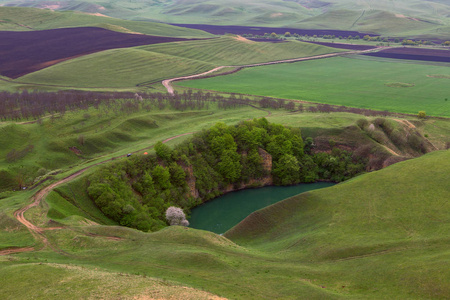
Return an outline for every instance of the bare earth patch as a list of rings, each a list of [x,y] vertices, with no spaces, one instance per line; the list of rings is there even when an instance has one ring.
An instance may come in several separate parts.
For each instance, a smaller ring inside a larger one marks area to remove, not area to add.
[[[441,78],[450,79],[450,75],[440,74],[435,74],[431,75],[427,75],[427,77],[434,78]]]
[[[407,83],[397,82],[394,82],[390,83],[385,83],[386,86],[391,87],[402,88],[413,87],[416,85],[413,83]]]
[[[239,35],[238,35],[233,38],[239,41],[241,41],[247,43],[256,43],[243,37]]]

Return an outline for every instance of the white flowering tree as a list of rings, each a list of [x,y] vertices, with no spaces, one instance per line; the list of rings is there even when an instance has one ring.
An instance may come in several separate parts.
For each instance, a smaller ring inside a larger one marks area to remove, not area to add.
[[[166,211],[166,218],[171,226],[174,225],[189,226],[189,222],[186,219],[185,213],[184,213],[182,209],[177,207],[171,206]]]

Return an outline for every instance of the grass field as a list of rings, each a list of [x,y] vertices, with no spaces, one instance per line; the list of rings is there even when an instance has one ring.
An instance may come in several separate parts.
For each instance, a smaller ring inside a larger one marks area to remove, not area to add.
[[[450,90],[448,79],[426,76],[434,74],[450,75],[450,68],[443,66],[416,64],[397,62],[398,63],[344,58],[330,58],[319,60],[259,67],[243,70],[235,74],[219,77],[182,82],[177,84],[182,86],[227,92],[250,94],[331,104],[415,114],[423,109],[429,115],[449,117],[450,113],[450,102],[447,101]],[[414,87],[389,87],[394,83],[414,84]]]
[[[199,30],[195,30],[153,22],[141,22],[124,20],[103,16],[97,16],[90,14],[73,11],[57,12],[47,10],[32,8],[10,7],[0,7],[0,30],[14,31],[44,30],[49,29],[71,27],[100,27],[114,31],[129,33],[137,33],[162,36],[179,37],[211,37],[212,35]]]
[[[98,13],[122,19],[160,21],[168,23],[196,24],[235,25],[279,27],[350,30],[388,35],[405,36],[409,35],[443,37],[447,36],[450,31],[448,16],[450,8],[446,1],[401,0],[391,1],[387,0],[371,1],[331,0],[326,1],[314,0],[285,1],[279,0],[261,0],[246,2],[231,0],[226,2],[215,0],[181,1],[162,2],[158,1],[133,2],[125,1],[115,1],[107,4],[103,1],[94,0],[84,1],[73,0],[54,4],[52,8],[60,11],[77,10],[92,13]],[[47,7],[48,3],[44,1],[23,2],[7,0],[0,2],[15,3],[22,6]],[[9,23],[5,26],[14,26]]]
[[[114,295],[129,298],[143,294],[152,295],[160,288],[190,287],[183,298],[195,298],[198,290],[233,299],[254,299],[295,298],[302,294],[309,299],[378,299],[382,298],[413,299],[445,299],[449,293],[448,242],[448,196],[450,192],[446,184],[450,165],[441,163],[449,160],[449,151],[441,151],[394,165],[383,170],[361,176],[333,187],[299,195],[254,213],[226,234],[226,238],[209,232],[175,226],[150,234],[115,226],[74,226],[61,230],[46,231],[46,235],[53,244],[67,254],[61,255],[48,249],[2,257],[0,261],[0,278],[5,284],[0,286],[0,292],[7,298],[23,298],[31,295],[51,297],[82,298],[89,292],[96,297],[109,297],[114,290]]]
[[[153,83],[170,78],[201,73],[223,65],[239,65],[302,57],[317,55],[342,51],[337,49],[295,41],[277,44],[252,42],[247,40],[242,40],[232,37],[222,37],[215,39],[183,42],[167,43],[161,46],[153,45],[123,49],[115,49],[101,52],[73,59],[27,75],[19,78],[16,82],[24,82],[32,84],[57,85],[66,87],[87,88],[136,88],[136,85],[144,83]]]

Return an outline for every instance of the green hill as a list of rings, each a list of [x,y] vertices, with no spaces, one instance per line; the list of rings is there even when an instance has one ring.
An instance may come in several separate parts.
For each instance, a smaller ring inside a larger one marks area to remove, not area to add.
[[[70,27],[99,27],[115,31],[129,33],[137,33],[161,36],[180,37],[211,37],[212,35],[202,31],[152,22],[143,22],[123,20],[104,16],[98,16],[80,12],[74,11],[55,12],[50,10],[46,10],[33,8],[7,7],[0,7],[0,30],[13,31],[43,30],[50,29]]]
[[[329,284],[335,286],[335,291],[339,289],[340,282],[358,289],[366,288],[371,291],[385,291],[394,296],[394,292],[404,293],[419,298],[444,298],[448,295],[449,271],[444,262],[448,259],[449,252],[448,248],[450,228],[449,224],[450,194],[448,183],[450,171],[450,153],[446,151],[432,153],[421,158],[400,163],[380,171],[364,175],[333,187],[300,195],[271,206],[252,214],[225,235],[240,245],[253,248],[292,260],[317,264],[327,270],[330,280]]]
[[[46,236],[64,255],[59,254],[48,248],[40,251],[5,257],[0,262],[0,279],[6,284],[0,285],[0,292],[7,297],[43,296],[42,286],[46,287],[45,297],[83,298],[88,294],[103,298],[113,293],[127,299],[138,296],[158,297],[158,287],[162,284],[168,287],[187,286],[185,298],[195,298],[192,293],[202,290],[223,297],[235,299],[293,299],[300,296],[310,299],[445,299],[449,293],[448,242],[449,230],[448,175],[450,171],[448,151],[440,151],[394,165],[380,171],[364,175],[333,187],[299,195],[254,213],[226,234],[227,238],[204,231],[175,226],[150,234],[116,226],[73,226],[69,229],[46,231]],[[35,217],[45,211],[44,206],[28,214]],[[7,226],[7,216],[3,214],[0,226]],[[56,284],[65,278],[71,278],[64,286]],[[122,284],[135,282],[132,287]]]
[[[42,70],[29,74],[18,79],[17,82],[35,83],[82,88],[114,88],[133,87],[141,83],[154,83],[165,79],[182,76],[201,73],[223,65],[240,65],[317,55],[341,51],[337,49],[317,45],[294,41],[282,43],[259,43],[227,36],[215,39],[170,43],[122,49],[115,49],[101,52],[66,61]]]
[[[157,21],[173,23],[232,25],[296,27],[317,29],[324,28],[331,29],[368,31],[379,34],[400,35],[409,35],[448,36],[450,8],[448,1],[438,0],[389,0],[367,1],[335,0],[294,0],[290,1],[276,0],[257,0],[244,2],[236,0],[225,1],[211,0],[157,0],[134,2],[120,0],[108,3],[96,0],[81,1],[77,0],[71,0],[62,2],[4,0],[0,2],[15,6],[29,6],[64,11],[75,10],[90,13],[102,14],[123,19]]]
[[[408,16],[401,14],[383,10],[375,10],[370,10],[357,11],[353,10],[334,10],[328,11],[320,15],[312,17],[290,25],[297,28],[322,29],[354,30],[362,32],[377,33],[386,36],[426,36],[431,37],[444,35],[447,30],[440,21],[436,20],[422,19]]]

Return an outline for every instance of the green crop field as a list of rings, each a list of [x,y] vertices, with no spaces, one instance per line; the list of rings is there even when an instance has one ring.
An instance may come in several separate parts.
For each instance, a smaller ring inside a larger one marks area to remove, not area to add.
[[[344,58],[328,58],[319,60],[259,67],[245,69],[235,74],[220,77],[187,81],[177,84],[187,87],[227,92],[249,94],[300,100],[346,106],[415,114],[419,111],[425,111],[429,115],[450,117],[450,104],[448,100],[450,92],[450,81],[445,78],[439,78],[426,76],[436,74],[450,75],[450,67],[399,62],[391,62],[374,61]],[[395,87],[400,83],[406,83],[410,87]]]
[[[222,237],[209,232],[175,226],[153,233],[145,233],[118,226],[80,225],[58,230],[47,231],[45,236],[65,254],[57,253],[50,249],[1,257],[0,262],[0,292],[7,298],[24,298],[28,296],[75,299],[89,296],[108,297],[112,295],[127,298],[142,294],[159,297],[169,292],[176,295],[181,292],[181,286],[188,286],[182,299],[199,298],[198,290],[233,299],[261,299],[292,298],[303,295],[309,299],[381,299],[445,299],[449,293],[448,242],[449,231],[447,178],[442,175],[450,172],[449,165],[441,163],[450,159],[448,151],[441,151],[394,165],[383,170],[361,176],[336,186],[299,195],[254,213]],[[30,211],[30,216],[37,217],[45,211],[45,206]],[[10,223],[8,215],[2,215],[3,228]],[[53,195],[50,200],[51,207],[58,207]],[[70,214],[73,209],[66,207],[64,212]]]
[[[295,41],[275,44],[269,43],[258,43],[226,36],[221,38],[193,41],[169,43],[122,49],[112,49],[70,60],[21,77],[14,82],[32,84],[57,85],[62,87],[91,88],[136,88],[136,85],[143,83],[153,83],[170,78],[201,73],[223,65],[239,65],[310,56],[336,52],[340,50],[322,46]]]

